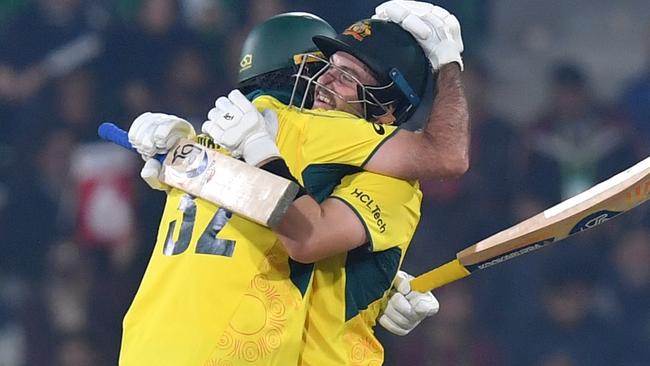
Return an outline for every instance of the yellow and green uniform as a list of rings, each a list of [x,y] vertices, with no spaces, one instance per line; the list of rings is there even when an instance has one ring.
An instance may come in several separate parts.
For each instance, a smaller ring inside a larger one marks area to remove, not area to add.
[[[271,109],[277,112],[279,128],[276,140],[282,155],[294,176],[302,182],[310,193],[321,191],[320,187],[309,187],[309,183],[319,185],[327,183],[331,190],[338,182],[338,178],[332,179],[349,173],[359,172],[375,151],[397,131],[397,127],[371,123],[346,112],[325,110],[300,110],[286,105],[271,96],[264,95],[254,99],[253,104],[261,111],[265,109]],[[318,174],[318,179],[303,180],[301,174]],[[332,174],[327,173],[332,170]]]
[[[141,284],[123,323],[123,334],[120,365],[291,365],[297,363],[304,324],[311,272],[303,272],[288,261],[287,253],[275,234],[267,228],[230,213],[211,203],[190,196],[173,188],[168,195],[155,247]]]
[[[373,328],[380,311],[386,304],[391,283],[402,261],[420,218],[421,193],[416,184],[370,173],[364,172],[345,177],[330,196],[344,201],[356,212],[365,226],[370,243],[345,253],[315,263],[312,293],[308,307],[305,341],[301,355],[301,365],[381,365],[383,361],[383,348],[374,335]]]
[[[210,203],[173,189],[168,195],[154,250],[137,294],[125,318],[120,361],[120,365],[295,365],[302,351],[302,360],[330,361],[310,347],[319,335],[326,337],[337,350],[332,357],[344,359],[358,338],[381,351],[370,327],[401,260],[418,215],[420,195],[417,185],[370,173],[359,173],[363,165],[382,142],[395,132],[395,128],[374,125],[343,112],[319,111],[298,113],[270,97],[260,97],[255,101],[259,108],[274,108],[280,112],[278,145],[291,171],[319,202],[331,195],[346,202],[358,213],[368,232],[371,244],[315,265],[304,265],[291,260],[274,233],[268,229],[229,213]],[[335,306],[349,314],[326,326],[322,322],[327,321],[325,304],[310,300],[314,288],[322,288],[332,285],[331,292],[320,291],[319,299],[337,296]],[[376,211],[363,194],[376,198],[381,214]],[[382,275],[381,283],[367,283],[363,277]],[[312,306],[314,315],[307,318],[307,306]],[[335,280],[326,276],[337,271]],[[357,286],[373,291],[356,291]],[[394,195],[394,190],[399,190],[404,194]]]
[[[372,330],[380,310],[385,304],[390,287],[419,221],[420,215],[421,194],[418,184],[363,171],[362,167],[382,143],[396,131],[396,127],[375,125],[344,112],[316,110],[299,112],[268,96],[262,96],[253,101],[259,110],[270,108],[278,113],[278,146],[292,173],[319,202],[329,197],[344,201],[357,215],[365,227],[369,243],[348,252],[317,262],[313,268],[312,292],[308,307],[300,365],[379,365],[383,363],[383,348],[374,335]]]

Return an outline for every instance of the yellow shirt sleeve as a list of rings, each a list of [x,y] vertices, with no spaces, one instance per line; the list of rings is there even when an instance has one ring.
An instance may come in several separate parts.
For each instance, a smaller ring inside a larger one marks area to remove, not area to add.
[[[253,102],[259,110],[272,109],[278,114],[278,121],[279,127],[277,140],[281,153],[291,168],[292,163],[301,170],[308,164],[333,163],[358,167],[362,167],[380,146],[397,131],[397,127],[374,124],[348,113],[339,111],[311,110],[302,110],[284,105],[275,98],[268,96],[260,96]]]
[[[336,187],[331,196],[344,201],[358,216],[364,225],[373,251],[382,251],[397,246],[404,247],[408,245],[414,233],[420,218],[420,209],[422,194],[417,183],[400,180],[368,172],[363,172],[344,177],[340,185]]]

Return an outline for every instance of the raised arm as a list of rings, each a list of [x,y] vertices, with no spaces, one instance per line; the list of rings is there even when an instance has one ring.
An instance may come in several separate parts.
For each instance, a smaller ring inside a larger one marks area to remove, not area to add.
[[[412,1],[392,0],[378,6],[374,17],[395,22],[414,36],[431,62],[432,72],[438,73],[437,88],[429,118],[422,132],[418,133],[402,130],[380,147],[365,166],[366,170],[407,179],[425,179],[455,177],[463,174],[469,168],[469,114],[460,76],[463,66],[461,55],[463,48],[460,25],[456,17],[440,7],[427,3]]]
[[[407,179],[420,179],[451,178],[459,176],[465,173],[469,167],[469,144],[470,140],[469,123],[469,117],[466,100],[460,78],[460,68],[455,62],[441,66],[437,82],[438,92],[433,102],[433,106],[426,125],[422,132],[413,132],[405,130],[401,130],[381,146],[365,166],[365,170],[396,177]]]

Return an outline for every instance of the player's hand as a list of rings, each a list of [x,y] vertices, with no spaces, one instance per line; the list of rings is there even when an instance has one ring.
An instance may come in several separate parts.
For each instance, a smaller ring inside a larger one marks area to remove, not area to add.
[[[227,97],[221,97],[216,100],[215,105],[208,113],[208,120],[202,125],[202,132],[206,133],[211,136],[214,142],[229,150],[234,157],[242,156],[248,164],[256,166],[260,163],[274,157],[279,157],[280,153],[275,142],[275,133],[277,133],[277,115],[271,110],[264,111],[264,115],[258,112],[256,108],[240,91],[235,89]]]
[[[420,45],[431,62],[433,69],[438,70],[443,65],[457,61],[462,71],[463,65],[461,54],[464,48],[461,33],[460,24],[455,16],[443,8],[429,3],[403,0],[391,0],[379,5],[376,9],[373,18],[386,20],[394,22],[413,35]]]
[[[389,300],[386,308],[380,317],[379,322],[385,329],[394,334],[402,336],[407,334],[412,330],[424,319],[437,313],[439,309],[439,302],[431,292],[422,293],[410,290],[410,281],[414,277],[403,271],[398,271],[394,284],[396,291]]]
[[[165,184],[166,183],[161,182],[159,177],[161,170],[161,164],[156,158],[151,158],[146,160],[145,164],[140,173],[140,175],[145,182],[153,189],[163,191],[168,191],[171,187]]]
[[[141,155],[145,161],[157,154],[165,154],[182,138],[187,138],[195,135],[195,131],[192,125],[187,121],[176,116],[167,114],[146,112],[137,117],[133,122],[128,132],[128,140]]]

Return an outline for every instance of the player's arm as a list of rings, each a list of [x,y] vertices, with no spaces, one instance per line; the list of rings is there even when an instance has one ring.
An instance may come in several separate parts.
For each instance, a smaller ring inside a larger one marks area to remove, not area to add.
[[[364,166],[365,170],[405,179],[424,179],[457,177],[465,173],[469,167],[469,147],[470,137],[467,104],[460,79],[460,67],[455,63],[449,63],[441,67],[437,83],[438,92],[434,100],[432,110],[425,128],[421,133],[404,130],[400,130],[380,147]]]
[[[360,172],[343,177],[327,199],[319,204],[312,197],[304,196],[295,201],[286,214],[276,231],[292,257],[300,262],[314,262],[365,245],[369,251],[382,251],[398,247],[404,251],[412,237],[419,220],[419,209],[421,201],[421,194],[413,184],[405,181],[366,172]]]
[[[290,257],[299,262],[310,263],[358,247],[367,241],[364,227],[359,218],[346,204],[336,199],[327,199],[320,204],[302,189],[298,197],[290,207],[276,230]],[[298,183],[281,157],[276,145],[274,133],[277,129],[277,120],[272,110],[265,111],[264,116],[259,113],[256,108],[242,93],[235,89],[226,97],[219,97],[208,115],[208,120],[202,125],[202,131],[210,135],[216,143],[236,153],[240,153],[247,163]]]
[[[328,198],[320,203],[307,194],[304,188],[299,191],[298,197],[288,209],[280,223],[274,230],[287,251],[288,255],[294,260],[303,263],[312,263],[325,258],[348,251],[369,242],[365,227],[360,218],[344,201],[334,198]],[[260,168],[298,183],[282,158],[270,158],[260,163]]]
[[[291,205],[276,231],[291,258],[301,263],[312,263],[325,258],[348,251],[362,245],[368,241],[364,226],[353,210],[340,200],[331,198],[325,200],[320,204],[310,196],[306,195],[298,199]]]
[[[414,36],[431,62],[432,72],[438,72],[437,90],[432,109],[422,133],[417,133],[401,130],[379,148],[365,166],[366,170],[405,179],[443,178],[462,175],[469,168],[469,113],[460,77],[463,66],[461,55],[463,48],[460,25],[455,16],[444,9],[429,3],[399,0],[390,0],[378,6],[373,17],[395,22]]]

